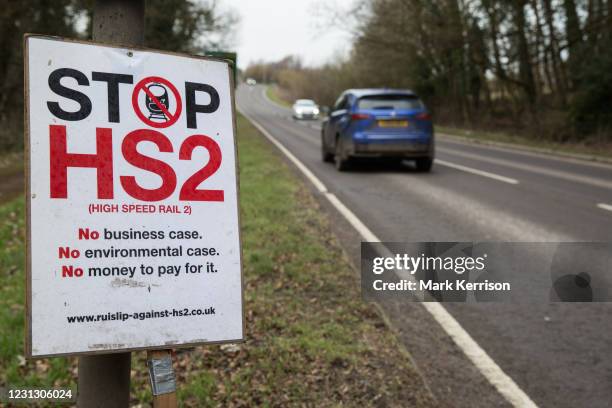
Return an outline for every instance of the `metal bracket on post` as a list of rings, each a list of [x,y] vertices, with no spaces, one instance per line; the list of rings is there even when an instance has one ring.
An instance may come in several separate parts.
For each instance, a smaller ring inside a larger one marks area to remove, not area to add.
[[[149,374],[153,397],[153,408],[177,408],[176,381],[173,365],[171,350],[151,350],[147,352],[147,361]]]
[[[147,362],[152,390],[154,396],[176,392],[176,382],[171,355],[168,353],[159,357],[152,356]]]

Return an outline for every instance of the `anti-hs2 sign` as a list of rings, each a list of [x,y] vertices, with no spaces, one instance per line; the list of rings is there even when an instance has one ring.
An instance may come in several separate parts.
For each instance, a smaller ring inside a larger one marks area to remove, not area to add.
[[[34,356],[103,352],[241,340],[243,336],[241,258],[240,250],[233,93],[230,68],[226,62],[207,58],[78,42],[30,35],[26,39],[26,77],[28,188],[28,354]]]

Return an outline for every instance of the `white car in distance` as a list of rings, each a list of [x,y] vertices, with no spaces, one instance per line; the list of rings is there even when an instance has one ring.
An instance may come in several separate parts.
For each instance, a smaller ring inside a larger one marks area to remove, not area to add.
[[[318,119],[320,111],[318,106],[313,100],[307,99],[299,99],[295,101],[292,107],[293,114],[292,115],[294,119]]]

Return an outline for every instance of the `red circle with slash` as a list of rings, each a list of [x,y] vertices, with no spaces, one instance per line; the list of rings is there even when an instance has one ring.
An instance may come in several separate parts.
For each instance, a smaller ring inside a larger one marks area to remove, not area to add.
[[[175,86],[169,81],[164,78],[155,76],[151,76],[144,78],[138,82],[134,88],[132,96],[132,103],[134,111],[143,122],[152,127],[159,128],[165,128],[174,124],[178,119],[182,110],[182,101],[179,93]],[[162,84],[168,87],[174,96],[175,98],[177,107],[175,112],[171,113],[147,87],[150,84]],[[139,106],[138,99],[141,91],[145,93],[158,108],[163,112],[167,119],[165,122],[157,122],[152,120],[141,111]]]

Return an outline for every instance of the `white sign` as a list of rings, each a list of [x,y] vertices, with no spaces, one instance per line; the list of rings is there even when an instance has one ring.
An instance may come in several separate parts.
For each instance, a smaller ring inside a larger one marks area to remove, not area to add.
[[[243,337],[243,316],[233,95],[228,63],[206,58],[99,45],[31,35],[26,40],[26,94],[28,130],[28,242],[28,354],[35,357],[68,354],[171,347],[216,342],[240,341]]]

